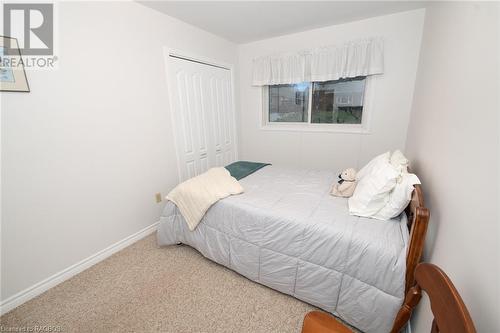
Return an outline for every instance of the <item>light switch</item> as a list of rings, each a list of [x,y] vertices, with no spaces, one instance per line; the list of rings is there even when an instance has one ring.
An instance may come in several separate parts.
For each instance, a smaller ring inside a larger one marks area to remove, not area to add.
[[[156,196],[156,201],[157,203],[161,203],[162,199],[161,193],[156,193],[155,198]]]

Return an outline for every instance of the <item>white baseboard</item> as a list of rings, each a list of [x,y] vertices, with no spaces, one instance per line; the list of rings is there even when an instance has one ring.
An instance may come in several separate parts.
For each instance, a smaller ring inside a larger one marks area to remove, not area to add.
[[[117,252],[141,239],[155,231],[159,223],[157,222],[125,238],[87,258],[61,271],[42,281],[37,283],[30,287],[8,298],[0,303],[0,315],[4,314],[55,286],[70,278],[105,259]]]

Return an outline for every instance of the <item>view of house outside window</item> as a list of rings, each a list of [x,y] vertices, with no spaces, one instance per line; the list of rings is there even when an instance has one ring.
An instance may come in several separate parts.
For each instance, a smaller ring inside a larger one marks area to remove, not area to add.
[[[333,124],[362,124],[363,103],[366,77],[358,77],[356,78],[344,79],[332,81],[269,86],[269,122],[292,122]]]
[[[280,85],[269,86],[269,122],[308,122],[308,109],[310,85],[309,83],[300,83],[302,84]]]

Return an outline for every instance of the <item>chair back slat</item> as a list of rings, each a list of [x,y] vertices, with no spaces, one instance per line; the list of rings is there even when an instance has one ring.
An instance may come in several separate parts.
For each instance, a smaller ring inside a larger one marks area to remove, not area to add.
[[[432,264],[424,263],[417,266],[415,273],[415,278],[418,285],[428,294],[431,305],[431,309],[433,313],[436,332],[447,333],[475,333],[476,331],[471,317],[461,297],[451,281],[445,273],[438,267]]]
[[[414,309],[420,301],[422,294],[422,290],[428,294],[434,319],[432,325],[431,333],[476,333],[472,319],[461,297],[451,281],[445,273],[438,266],[428,263],[420,263],[415,270],[415,285],[409,289],[404,302],[395,319],[391,333],[399,333],[407,323]]]

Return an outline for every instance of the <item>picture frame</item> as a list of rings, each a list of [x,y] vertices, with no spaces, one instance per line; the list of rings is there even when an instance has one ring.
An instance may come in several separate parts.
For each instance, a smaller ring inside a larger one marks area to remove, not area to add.
[[[0,92],[30,92],[29,86],[17,39],[0,35]],[[8,48],[10,52],[6,52]]]

